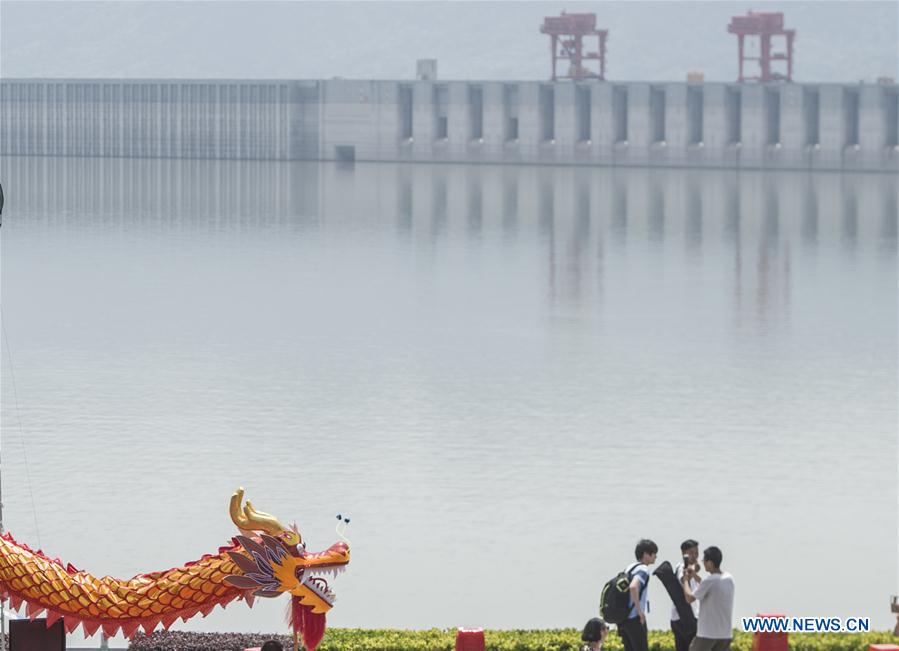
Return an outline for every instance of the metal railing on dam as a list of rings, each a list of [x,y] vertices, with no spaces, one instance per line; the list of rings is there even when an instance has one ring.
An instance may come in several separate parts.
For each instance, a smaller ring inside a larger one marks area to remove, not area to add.
[[[432,81],[146,80],[7,79],[0,81],[0,154],[17,155],[294,160],[341,160],[548,164],[875,171],[899,172],[899,95],[896,84],[735,84],[721,83]]]

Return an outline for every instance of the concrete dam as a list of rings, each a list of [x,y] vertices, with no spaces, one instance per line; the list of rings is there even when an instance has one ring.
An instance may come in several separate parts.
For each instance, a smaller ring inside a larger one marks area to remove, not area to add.
[[[0,155],[215,159],[385,161],[814,170],[899,172],[899,94],[895,83],[842,84],[670,82],[538,81],[328,80],[5,79],[0,82]]]

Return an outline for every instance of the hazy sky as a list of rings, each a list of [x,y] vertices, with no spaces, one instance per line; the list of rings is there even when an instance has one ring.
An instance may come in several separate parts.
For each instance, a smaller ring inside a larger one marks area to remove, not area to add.
[[[610,29],[607,77],[615,80],[682,80],[690,70],[703,71],[708,80],[733,80],[736,76],[736,37],[725,31],[730,18],[750,10],[784,10],[788,26],[797,29],[795,79],[799,81],[854,81],[897,75],[897,2],[888,2],[510,2],[87,2],[1,1],[0,6],[0,74],[6,77],[316,78],[412,78],[417,58],[438,58],[439,76],[445,79],[543,79],[549,76],[548,38],[537,30],[544,16],[567,10],[596,12],[600,26]]]

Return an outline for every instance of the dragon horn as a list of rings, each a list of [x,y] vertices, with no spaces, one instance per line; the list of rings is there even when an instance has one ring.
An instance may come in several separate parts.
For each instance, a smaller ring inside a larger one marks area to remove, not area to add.
[[[286,529],[273,515],[258,511],[248,501],[242,509],[241,505],[245,490],[240,486],[232,496],[230,503],[230,513],[232,520],[238,528],[248,531],[261,531],[273,535],[283,533]]]

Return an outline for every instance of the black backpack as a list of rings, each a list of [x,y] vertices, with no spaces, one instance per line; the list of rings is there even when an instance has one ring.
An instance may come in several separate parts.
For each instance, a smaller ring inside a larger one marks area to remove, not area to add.
[[[606,583],[601,593],[600,602],[600,615],[606,622],[614,624],[621,624],[627,620],[630,610],[630,596],[629,589],[632,578],[631,574],[638,564],[633,564]]]

